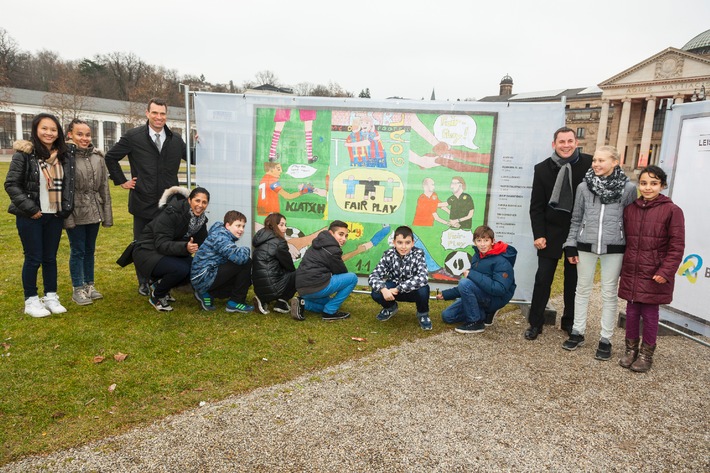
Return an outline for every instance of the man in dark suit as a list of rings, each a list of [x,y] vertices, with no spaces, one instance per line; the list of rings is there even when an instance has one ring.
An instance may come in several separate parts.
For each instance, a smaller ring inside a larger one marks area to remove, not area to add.
[[[535,340],[542,331],[544,320],[544,312],[548,302],[556,269],[563,252],[562,246],[568,236],[576,188],[582,181],[591,164],[592,156],[579,152],[576,134],[572,129],[564,127],[555,131],[552,145],[553,151],[551,156],[535,166],[530,205],[530,215],[535,246],[538,256],[538,268],[536,273],[529,316],[529,326],[525,333],[526,340]],[[564,259],[564,308],[561,320],[561,329],[571,333],[574,318],[574,303],[577,280],[577,268]]]
[[[181,136],[175,134],[166,126],[167,114],[167,103],[160,99],[154,98],[149,101],[146,111],[147,124],[128,130],[106,154],[105,161],[111,178],[114,183],[129,191],[128,210],[133,216],[133,238],[138,240],[143,229],[159,212],[158,202],[165,189],[178,185],[178,173],[181,161],[186,158],[186,146]],[[147,277],[137,272],[140,294],[146,296],[150,294],[149,282]],[[118,162],[128,155],[131,174],[130,181],[126,178]]]

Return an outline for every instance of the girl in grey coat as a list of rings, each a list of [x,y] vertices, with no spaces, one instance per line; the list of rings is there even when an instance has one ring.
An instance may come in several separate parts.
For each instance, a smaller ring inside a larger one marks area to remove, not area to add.
[[[75,193],[74,209],[64,222],[70,244],[70,254],[69,265],[73,288],[72,300],[79,305],[87,305],[104,296],[94,287],[95,247],[100,226],[109,227],[113,225],[112,207],[108,181],[108,172],[101,151],[94,147],[91,141],[91,130],[87,122],[74,118],[67,127],[68,146],[73,149],[76,160]]]
[[[589,298],[593,286],[597,260],[601,262],[601,283],[602,297],[601,336],[595,359],[608,360],[611,356],[611,342],[618,302],[617,297],[618,281],[626,243],[623,228],[623,209],[636,198],[636,188],[619,167],[619,152],[612,146],[602,146],[595,152],[591,167],[587,172],[583,182],[577,188],[570,229],[567,240],[564,245],[565,255],[570,263],[577,265],[578,278],[575,301],[575,317],[572,331],[568,340],[564,342],[563,348],[571,351],[584,344]]]

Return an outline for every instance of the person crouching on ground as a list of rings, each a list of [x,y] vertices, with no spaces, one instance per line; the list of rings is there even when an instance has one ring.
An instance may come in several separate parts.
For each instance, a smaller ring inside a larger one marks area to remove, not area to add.
[[[335,320],[348,318],[351,314],[339,310],[340,306],[353,290],[357,283],[357,276],[353,273],[348,272],[343,259],[342,247],[346,242],[349,231],[345,222],[338,220],[334,220],[327,229],[318,234],[306,251],[296,272],[296,287],[300,296],[292,300],[291,315],[298,320],[305,320],[304,310],[322,313],[322,320]]]
[[[378,320],[385,321],[391,318],[398,310],[398,301],[407,302],[416,302],[417,316],[420,326],[424,330],[432,330],[432,323],[429,317],[429,300],[430,290],[426,262],[423,250],[414,247],[414,234],[409,226],[399,226],[394,233],[394,247],[387,249],[369,277],[369,283],[372,288],[371,298],[383,307],[377,316]]]
[[[172,311],[170,289],[189,283],[192,258],[207,235],[205,211],[209,203],[209,193],[206,189],[198,187],[190,191],[186,188],[175,186],[165,190],[159,202],[159,207],[163,210],[145,226],[133,251],[133,259],[139,273],[148,276],[154,281],[150,288],[149,302],[157,311]]]
[[[489,226],[481,225],[474,230],[474,241],[475,247],[470,270],[465,272],[459,282],[457,287],[444,290],[441,294],[437,294],[437,299],[446,300],[459,299],[442,312],[442,321],[451,324],[458,323],[462,324],[454,330],[460,333],[479,333],[484,331],[486,325],[491,325],[496,312],[507,304],[513,297],[516,287],[513,267],[518,253],[515,248],[502,241],[496,242],[493,230]]]
[[[222,222],[216,222],[210,229],[207,237],[194,256],[191,269],[191,282],[194,289],[194,295],[204,310],[210,311],[215,309],[213,298],[229,298],[226,307],[226,312],[235,312],[246,313],[253,311],[254,307],[245,303],[248,290],[251,284],[251,271],[250,248],[236,245],[243,234],[247,220],[245,215],[235,210],[231,210],[226,213]]]
[[[295,282],[295,267],[285,237],[287,226],[285,217],[279,213],[271,213],[264,219],[264,227],[257,231],[252,240],[254,251],[252,274],[253,287],[255,295],[254,300],[254,306],[261,314],[269,314],[268,304],[274,300],[273,311],[284,313],[290,313],[290,301],[294,296],[296,291]]]

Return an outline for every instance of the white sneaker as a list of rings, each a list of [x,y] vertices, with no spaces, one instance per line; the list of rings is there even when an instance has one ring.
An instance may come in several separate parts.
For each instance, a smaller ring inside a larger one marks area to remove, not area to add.
[[[43,299],[44,306],[53,314],[58,314],[67,312],[67,310],[59,301],[58,295],[54,292],[49,292],[51,293],[46,293]]]
[[[25,300],[25,313],[33,317],[37,318],[49,316],[52,313],[48,310],[47,310],[40,300],[38,296],[33,296]]]

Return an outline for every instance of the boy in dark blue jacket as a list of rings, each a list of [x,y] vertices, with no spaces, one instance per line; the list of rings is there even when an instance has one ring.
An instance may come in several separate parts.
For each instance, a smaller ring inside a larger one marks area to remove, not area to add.
[[[454,331],[461,333],[479,333],[484,331],[486,325],[491,325],[496,311],[505,306],[512,298],[516,288],[513,268],[517,254],[515,248],[501,241],[495,242],[493,230],[487,226],[483,225],[476,228],[474,232],[475,253],[472,259],[470,271],[464,272],[464,277],[460,280],[457,287],[445,290],[436,297],[440,300],[448,300],[459,299],[442,312],[442,320],[446,323],[462,323]]]

